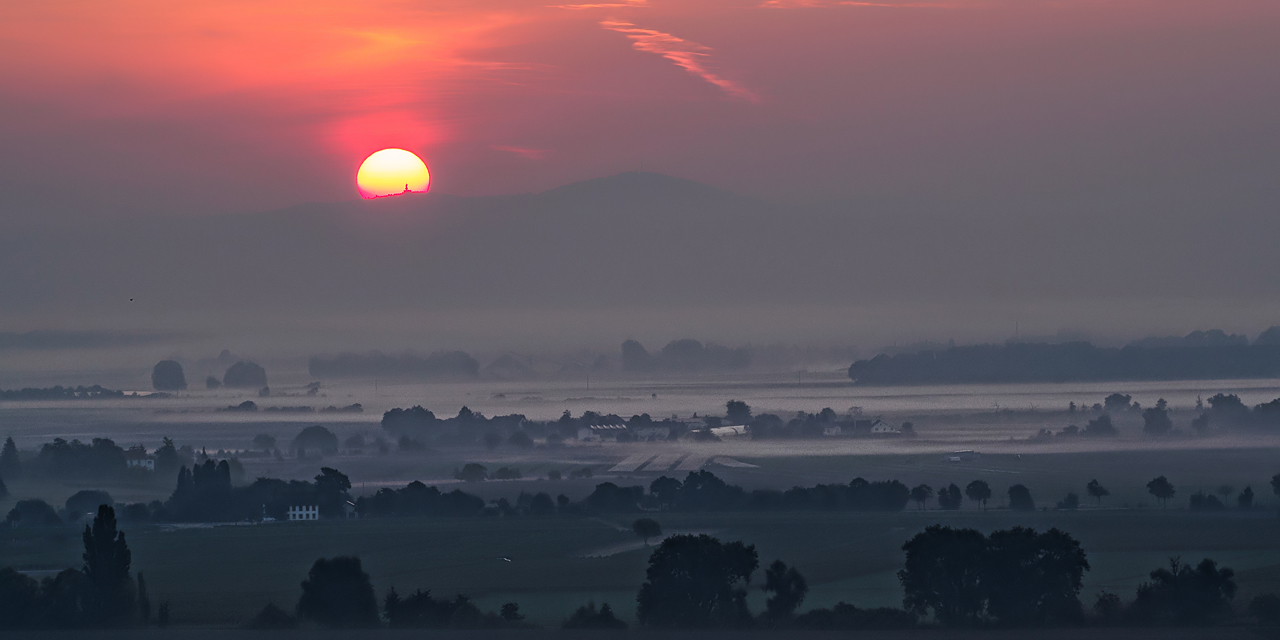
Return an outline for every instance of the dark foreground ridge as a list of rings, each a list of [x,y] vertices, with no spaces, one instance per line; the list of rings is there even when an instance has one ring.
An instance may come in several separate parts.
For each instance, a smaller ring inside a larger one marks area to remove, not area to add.
[[[1250,627],[1190,629],[960,629],[870,630],[858,631],[856,637],[862,640],[1017,640],[1028,638],[1043,640],[1075,640],[1086,637],[1102,640],[1254,640],[1267,637]],[[271,631],[184,629],[163,630],[75,631],[48,631],[12,632],[12,637],[55,640],[76,640],[109,638],[113,640],[239,640],[247,638],[270,638],[274,640],[360,640],[364,638],[383,640],[419,640],[425,636],[422,630],[330,630],[313,628]],[[481,632],[462,630],[431,630],[430,638],[442,640],[561,640],[567,638],[596,639],[638,638],[661,640],[746,640],[781,637],[778,632],[766,630],[597,630],[496,629]],[[852,635],[847,631],[807,631],[787,630],[785,636],[817,640],[848,640]]]

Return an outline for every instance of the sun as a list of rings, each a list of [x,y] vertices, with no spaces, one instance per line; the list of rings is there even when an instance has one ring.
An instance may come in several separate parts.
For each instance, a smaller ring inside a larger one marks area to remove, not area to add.
[[[357,175],[357,186],[362,198],[369,199],[411,193],[423,193],[428,191],[430,183],[430,174],[424,162],[412,152],[396,148],[390,148],[375,152],[363,161]]]

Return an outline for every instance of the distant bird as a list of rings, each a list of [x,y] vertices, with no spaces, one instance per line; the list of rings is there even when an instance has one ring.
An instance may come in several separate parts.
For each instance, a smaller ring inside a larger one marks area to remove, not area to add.
[[[499,557],[498,559],[509,563],[513,561],[512,560],[506,557]]]

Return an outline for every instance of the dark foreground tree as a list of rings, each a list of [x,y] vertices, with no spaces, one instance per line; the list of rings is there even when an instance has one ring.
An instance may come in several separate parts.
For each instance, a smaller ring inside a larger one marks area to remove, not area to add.
[[[1171,624],[1194,626],[1213,624],[1228,619],[1232,613],[1230,603],[1236,592],[1233,569],[1219,568],[1215,561],[1206,558],[1194,567],[1181,563],[1177,557],[1170,559],[1169,569],[1161,568],[1150,573],[1151,581],[1139,586],[1136,598],[1128,613],[1134,621],[1147,624]]]
[[[0,629],[12,630],[25,628],[31,625],[39,595],[39,584],[36,580],[9,567],[0,568]]]
[[[770,619],[777,621],[791,618],[806,596],[809,588],[805,579],[794,567],[788,567],[782,560],[776,560],[766,569],[763,590],[771,595],[766,601],[766,616]]]
[[[376,596],[368,575],[363,571],[360,559],[356,557],[336,557],[332,559],[319,558],[309,571],[308,578],[301,583],[302,594],[297,605],[298,616],[326,626],[340,628],[364,628],[380,626]]]
[[[1169,482],[1165,476],[1161,476],[1152,480],[1146,485],[1150,494],[1159,499],[1163,507],[1167,507],[1167,501],[1176,494],[1176,490],[1173,485]]]
[[[615,616],[610,605],[604,602],[598,611],[593,601],[579,608],[561,624],[562,628],[569,629],[627,629],[627,624]]]
[[[453,599],[433,598],[429,589],[425,591],[420,589],[405,597],[400,597],[393,588],[384,599],[384,611],[389,627],[396,628],[442,629],[444,628],[471,629],[505,625],[498,623],[507,621],[491,615],[487,616],[466,596],[457,593]]]
[[[22,468],[21,460],[14,441],[12,437],[8,437],[0,451],[0,478],[6,479],[11,481],[19,478],[21,474]]]
[[[660,524],[655,520],[648,518],[641,518],[636,520],[632,524],[632,531],[638,536],[643,538],[645,546],[648,546],[648,540],[661,535],[662,531]]]
[[[82,557],[84,561],[83,572],[92,587],[91,597],[87,613],[94,626],[111,627],[126,626],[132,622],[135,611],[135,588],[130,574],[131,556],[124,533],[117,530],[115,512],[111,506],[101,504],[91,526],[87,524],[83,534],[84,552]]]
[[[1258,619],[1260,623],[1270,626],[1275,626],[1280,625],[1280,597],[1273,593],[1264,593],[1253,598],[1250,602],[1247,608],[1247,612]]]
[[[641,625],[649,627],[686,628],[731,627],[748,624],[751,618],[746,606],[746,586],[758,565],[758,557],[754,545],[745,545],[741,542],[721,543],[718,539],[703,535],[680,535],[667,537],[650,557],[646,577],[637,596],[637,617]]]
[[[981,582],[988,599],[988,613],[1003,623],[1018,625],[1078,622],[1084,616],[1079,597],[1084,572],[1090,568],[1083,550],[1072,536],[1054,528],[1041,534],[1030,528],[1017,527],[1008,530],[996,531],[989,536]]]
[[[931,613],[944,625],[958,626],[976,623],[983,612],[984,598],[981,588],[982,563],[986,548],[986,540],[982,533],[972,529],[955,529],[934,524],[906,542],[902,548],[906,555],[904,567],[897,575],[905,590],[904,609],[922,616]]]

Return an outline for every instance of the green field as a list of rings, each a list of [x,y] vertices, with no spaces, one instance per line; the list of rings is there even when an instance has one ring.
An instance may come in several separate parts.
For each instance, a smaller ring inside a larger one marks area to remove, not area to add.
[[[518,601],[532,622],[552,626],[588,599],[612,602],[622,615],[633,617],[634,593],[642,581],[647,553],[624,526],[630,518],[555,517],[375,520],[170,529],[157,527],[126,528],[134,557],[134,569],[146,573],[154,601],[170,600],[175,624],[229,626],[244,621],[269,600],[291,608],[310,563],[319,556],[360,555],[380,595],[393,586],[402,591],[428,587],[440,596],[460,592],[475,596],[484,608],[497,608],[503,601]],[[805,608],[846,600],[862,606],[900,605],[901,593],[893,574],[901,565],[900,544],[920,529],[937,522],[988,530],[1022,524],[1039,528],[1058,527],[1079,537],[1094,567],[1085,580],[1085,604],[1103,587],[1129,597],[1148,572],[1176,554],[1194,562],[1208,555],[1238,570],[1242,601],[1261,591],[1280,590],[1280,519],[1271,513],[1199,515],[1180,510],[1103,510],[1017,514],[1005,511],[944,513],[911,511],[895,514],[809,513],[662,514],[659,519],[667,531],[703,531],[756,544],[763,564],[779,557],[798,566],[813,587]],[[79,564],[80,542],[77,532],[69,530],[10,532],[2,548],[4,562],[25,569],[51,570]],[[757,591],[753,605],[758,610],[762,601]]]

